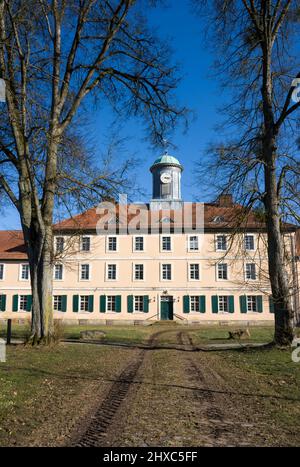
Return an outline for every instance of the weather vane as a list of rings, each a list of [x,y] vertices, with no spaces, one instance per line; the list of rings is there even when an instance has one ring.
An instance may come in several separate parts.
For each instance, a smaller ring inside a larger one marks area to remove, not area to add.
[[[165,154],[168,154],[168,150],[169,142],[165,137],[163,140],[163,145],[165,152]]]

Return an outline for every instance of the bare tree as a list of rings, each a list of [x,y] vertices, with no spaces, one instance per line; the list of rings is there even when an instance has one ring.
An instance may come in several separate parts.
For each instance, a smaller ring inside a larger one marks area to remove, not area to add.
[[[69,130],[76,116],[78,122],[93,103],[91,95],[99,105],[107,101],[121,116],[135,115],[144,119],[153,141],[157,143],[167,128],[171,128],[183,110],[170,105],[172,91],[177,85],[173,69],[169,64],[168,50],[149,31],[142,13],[151,1],[119,0],[0,0],[0,78],[4,79],[6,86],[6,105],[1,107],[0,130],[0,185],[19,213],[29,258],[33,304],[32,311],[32,343],[51,340],[53,329],[52,300],[52,262],[53,234],[52,230],[53,214],[58,187],[65,191],[73,186],[82,184],[82,190],[90,190],[79,176],[74,179],[63,174],[63,164],[59,164],[58,157],[63,145],[68,144]],[[92,185],[95,189],[102,182],[98,177]],[[107,185],[103,178],[101,188]]]
[[[256,207],[260,202],[264,208],[268,242],[268,268],[275,308],[275,342],[279,345],[290,344],[293,338],[292,323],[292,310],[287,276],[284,264],[284,250],[282,236],[282,221],[287,218],[299,220],[299,153],[296,142],[299,119],[300,99],[295,99],[296,89],[300,76],[299,46],[300,6],[299,0],[217,0],[210,2],[199,0],[194,0],[193,4],[197,9],[198,13],[209,12],[218,57],[223,57],[217,60],[217,80],[221,79],[231,98],[231,103],[222,109],[226,117],[224,126],[218,130],[222,133],[222,144],[216,144],[212,150],[218,174],[222,173],[223,189],[234,192],[236,196],[248,208]]]

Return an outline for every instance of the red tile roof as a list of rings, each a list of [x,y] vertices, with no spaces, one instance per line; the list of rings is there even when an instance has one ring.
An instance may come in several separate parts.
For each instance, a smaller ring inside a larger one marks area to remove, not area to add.
[[[171,210],[150,211],[149,205],[130,205],[129,210],[125,204],[121,209],[120,205],[110,203],[111,207],[115,206],[114,214],[119,223],[120,229],[122,225],[122,218],[127,216],[127,223],[134,223],[135,217],[141,228],[145,228],[153,222],[152,227],[158,226],[165,217],[171,218],[171,222],[174,227],[181,227],[185,218],[186,220],[185,227],[196,227],[197,214],[203,205],[202,203],[184,203],[187,210],[190,206],[190,215],[184,210],[175,211]],[[232,229],[236,226],[249,229],[258,229],[265,228],[265,223],[252,210],[247,214],[246,210],[240,205],[236,204],[229,206],[220,206],[217,204],[210,204],[206,203],[204,206],[204,228],[208,230],[220,230]],[[54,229],[59,231],[80,230],[95,230],[97,226],[103,226],[104,223],[114,218],[109,209],[98,212],[96,206],[80,214],[62,221],[54,225]],[[285,228],[295,230],[295,225],[285,223]],[[144,212],[144,217],[140,214]]]
[[[251,212],[245,217],[245,212],[241,205],[234,205],[225,207],[214,204],[204,204],[204,226],[205,230],[220,231],[234,228],[238,220],[244,218],[242,224],[243,228],[253,230],[264,228],[265,226],[263,221],[259,219],[255,213]],[[166,217],[171,219],[171,225],[175,228],[182,227],[182,221],[187,218],[184,212],[173,211],[150,211],[149,206],[137,205],[130,205],[130,212],[126,206],[123,206],[124,212],[127,217],[127,222],[135,223],[134,219],[138,217],[143,209],[144,211],[144,221],[139,222],[140,228],[146,227],[148,221],[153,221],[153,226],[159,228]],[[97,208],[91,208],[83,213],[53,225],[56,232],[64,232],[80,230],[89,231],[96,230],[97,222],[105,217],[106,221],[111,217],[107,212],[97,213]],[[0,259],[26,259],[27,257],[22,231],[0,231]],[[191,221],[186,222],[185,226],[195,227],[196,214],[197,208],[201,208],[202,203],[184,203],[191,206]],[[120,228],[122,224],[122,210],[119,205],[116,205],[116,217],[119,221]],[[296,251],[297,256],[300,256],[300,228],[297,232]],[[294,231],[297,227],[291,224],[285,224],[285,227]]]
[[[0,259],[27,259],[26,247],[24,243],[23,232],[21,231],[0,231]]]

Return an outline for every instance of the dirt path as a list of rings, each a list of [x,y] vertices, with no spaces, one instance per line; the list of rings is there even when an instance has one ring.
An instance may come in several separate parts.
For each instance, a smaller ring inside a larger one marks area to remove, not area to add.
[[[92,420],[87,423],[83,420],[79,429],[74,435],[72,445],[78,447],[100,447],[106,445],[106,440],[109,430],[114,426],[115,420],[121,404],[126,404],[126,399],[128,392],[132,385],[145,357],[146,349],[142,349],[133,359],[122,371],[109,390],[105,398],[93,416]],[[156,342],[160,335],[169,331],[160,331],[159,332],[152,334],[148,342],[148,347],[154,347]]]
[[[192,352],[195,348],[188,331],[165,330],[152,335],[150,342],[150,349],[142,349],[122,372],[113,384],[88,425],[83,421],[80,429],[74,436],[72,445],[83,446],[195,446],[259,446],[280,444],[280,439],[276,439],[276,431],[272,430],[262,412],[259,397],[255,394],[245,395],[236,384],[234,379],[224,378],[222,374],[222,361],[215,355],[199,352]],[[180,349],[163,349],[159,344],[159,338],[166,333],[173,333]]]

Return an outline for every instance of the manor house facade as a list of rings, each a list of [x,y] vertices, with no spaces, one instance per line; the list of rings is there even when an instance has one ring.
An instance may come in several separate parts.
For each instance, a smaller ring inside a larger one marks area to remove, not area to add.
[[[245,214],[244,208],[234,202],[231,195],[221,195],[215,203],[185,203],[181,197],[181,178],[183,167],[177,159],[166,153],[155,161],[151,168],[153,183],[153,194],[151,202],[145,205],[108,202],[54,225],[53,294],[53,305],[55,318],[67,321],[104,323],[121,322],[150,322],[154,320],[175,320],[189,323],[202,322],[209,323],[237,322],[252,323],[272,322],[274,318],[272,301],[268,276],[265,226],[262,220],[253,212]],[[25,319],[30,317],[31,305],[30,274],[22,231],[0,231],[0,319]],[[299,312],[299,234],[295,225],[285,224],[283,233],[285,242],[292,301],[294,309]]]

